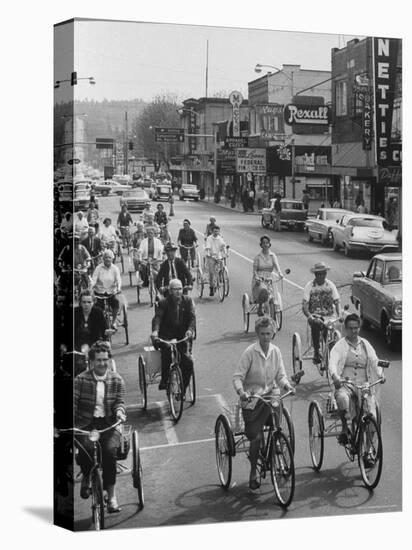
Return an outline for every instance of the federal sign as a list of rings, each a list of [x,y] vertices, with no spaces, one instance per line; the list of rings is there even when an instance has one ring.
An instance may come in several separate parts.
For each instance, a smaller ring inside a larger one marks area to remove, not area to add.
[[[266,174],[266,149],[262,148],[237,148],[236,151],[236,169],[238,173],[247,173],[249,172],[253,174]]]
[[[184,142],[184,128],[173,128],[159,127],[155,127],[155,142]]]

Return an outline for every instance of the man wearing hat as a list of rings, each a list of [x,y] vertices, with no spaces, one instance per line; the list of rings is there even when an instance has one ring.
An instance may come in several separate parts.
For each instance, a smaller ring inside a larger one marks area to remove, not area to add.
[[[195,247],[197,244],[197,237],[195,231],[190,227],[191,223],[189,219],[183,219],[183,228],[179,230],[178,239],[178,244],[180,247],[180,255],[183,261],[187,263],[189,248],[190,250],[191,265],[194,266],[196,253],[195,252]]]
[[[320,348],[320,336],[326,336],[326,332],[324,322],[319,318],[333,317],[335,312],[338,318],[340,317],[340,296],[334,283],[325,277],[330,267],[321,261],[316,263],[310,270],[316,277],[307,283],[304,289],[302,308],[303,313],[307,317],[309,325],[311,326],[312,339],[314,350],[314,363],[321,363]]]
[[[176,251],[178,247],[169,241],[164,248],[167,258],[161,265],[156,280],[156,286],[163,295],[168,294],[161,289],[168,286],[170,281],[177,278],[181,281],[183,287],[191,287],[193,282],[191,273],[182,259],[176,257]]]

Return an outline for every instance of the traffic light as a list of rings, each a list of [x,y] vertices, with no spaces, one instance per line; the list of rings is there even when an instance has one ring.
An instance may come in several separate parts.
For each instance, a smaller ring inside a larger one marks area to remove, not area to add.
[[[77,72],[72,72],[71,75],[71,84],[72,86],[77,85]]]
[[[129,141],[128,146],[128,150],[130,151],[134,149],[134,145],[133,141]]]

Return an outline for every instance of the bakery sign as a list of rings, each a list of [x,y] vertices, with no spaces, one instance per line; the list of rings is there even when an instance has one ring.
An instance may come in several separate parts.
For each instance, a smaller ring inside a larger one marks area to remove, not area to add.
[[[266,174],[266,148],[237,148],[236,151],[236,171],[239,173],[245,173]]]
[[[317,106],[309,105],[289,104],[284,107],[284,119],[285,123],[291,126],[296,124],[303,125],[314,125],[327,127],[329,123],[329,113],[330,107],[326,105],[315,105]]]

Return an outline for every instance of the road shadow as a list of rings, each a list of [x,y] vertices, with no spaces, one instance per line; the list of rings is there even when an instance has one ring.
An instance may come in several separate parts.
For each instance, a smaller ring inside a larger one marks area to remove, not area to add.
[[[255,340],[256,338],[254,331],[248,333],[242,332],[228,332],[221,334],[218,338],[206,341],[205,344],[219,344],[223,342],[226,344],[234,342],[238,343],[243,342],[249,343]]]

